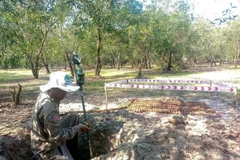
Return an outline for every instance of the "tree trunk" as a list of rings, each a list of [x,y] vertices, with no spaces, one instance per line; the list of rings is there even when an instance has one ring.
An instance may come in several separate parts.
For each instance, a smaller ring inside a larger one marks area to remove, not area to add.
[[[212,58],[210,61],[210,67],[213,67],[214,61]]]
[[[37,73],[39,73],[38,64],[39,63],[37,59],[35,63],[31,62],[30,61],[31,65],[31,70],[33,75],[35,79],[38,79],[39,78],[39,74]]]
[[[73,52],[65,50],[66,59],[69,65],[71,73],[71,74],[74,78],[74,72],[72,63],[71,58],[71,53]]]
[[[39,69],[40,71],[41,67],[39,67],[39,61],[42,55],[42,57],[43,63],[46,64],[44,61],[43,56],[43,48],[45,44],[47,37],[49,31],[51,27],[56,21],[53,22],[53,23],[49,25],[45,33],[42,33],[42,39],[38,53],[34,62],[34,59],[30,59],[32,60],[31,63],[31,67],[32,67],[31,69],[34,77],[37,79],[39,78]]]
[[[195,56],[194,58],[194,62],[193,66],[195,67],[197,64],[197,60]]]
[[[110,61],[111,68],[115,68],[115,59],[113,53],[111,57],[111,63]]]
[[[75,38],[71,49],[67,48],[65,44],[63,39],[64,39],[62,35],[62,28],[60,28],[60,32],[59,36],[61,41],[63,50],[65,53],[65,55],[64,60],[65,64],[64,68],[67,69],[68,66],[68,64],[71,72],[71,74],[73,78],[75,77],[74,66],[71,57],[75,47],[76,40]]]
[[[171,66],[172,68],[171,62],[172,64],[172,53],[170,51],[169,55],[168,64],[167,71],[171,71]]]
[[[224,59],[220,59],[219,66],[222,66],[223,60]]]
[[[112,57],[111,68],[115,68],[117,66],[115,66],[117,62],[117,60],[116,56],[115,56],[113,51],[111,51],[112,55]]]
[[[47,74],[50,74],[51,73],[49,69],[49,66],[46,62],[42,53],[42,60],[46,70]]]
[[[14,106],[21,104],[20,103],[20,96],[22,88],[22,87],[18,82],[18,87],[16,91],[16,87],[14,84],[13,88],[14,87],[12,92],[11,90],[12,97],[12,101]]]
[[[235,62],[235,68],[237,68],[238,62],[240,55],[239,42],[238,40],[237,43],[237,50]]]
[[[234,60],[234,64],[235,68],[237,68],[238,60],[237,56],[235,56]]]
[[[147,52],[146,56],[147,62],[147,68],[149,69],[153,68],[151,66],[151,59],[150,55],[151,47],[153,45],[150,45],[147,50],[146,52]]]
[[[147,57],[148,61],[147,59],[148,67],[150,69],[152,69],[150,56],[150,52],[147,53]]]
[[[145,55],[142,62],[142,67],[143,67],[147,69],[148,69],[148,66],[147,59],[146,55]]]
[[[43,34],[42,36],[42,40],[40,46],[35,62],[34,66],[32,61],[32,65],[30,65],[34,68],[31,69],[34,77],[37,79],[39,78],[39,71],[41,67],[39,67],[39,61],[42,55],[42,60],[43,58],[43,48],[45,44],[45,42],[47,38],[48,33],[51,27],[56,21],[54,23],[50,24],[50,25],[47,29],[45,33],[41,33]]]
[[[98,37],[97,42],[97,48],[96,57],[95,72],[95,76],[100,76],[101,66],[100,50],[101,48],[101,32],[99,27],[97,30],[97,39]]]
[[[38,79],[39,78],[38,71],[34,69],[32,69],[32,72],[35,79]]]
[[[140,65],[138,74],[138,78],[141,78],[142,76],[142,70],[143,64],[143,60],[141,59],[140,61]]]
[[[117,62],[117,66],[118,70],[120,70],[121,64],[121,53],[118,54]]]
[[[48,64],[44,64],[47,74],[50,74],[51,73],[49,67],[49,65]]]

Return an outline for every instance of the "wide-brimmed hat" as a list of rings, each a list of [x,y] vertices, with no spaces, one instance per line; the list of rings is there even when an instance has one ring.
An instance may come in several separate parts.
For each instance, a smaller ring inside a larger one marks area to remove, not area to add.
[[[52,88],[58,88],[64,91],[69,92],[73,92],[78,90],[79,88],[79,86],[76,86],[72,84],[72,81],[70,76],[66,73],[61,71],[59,71],[51,73],[49,80],[49,81],[46,85],[42,85],[40,86],[40,90],[43,92],[45,92]]]

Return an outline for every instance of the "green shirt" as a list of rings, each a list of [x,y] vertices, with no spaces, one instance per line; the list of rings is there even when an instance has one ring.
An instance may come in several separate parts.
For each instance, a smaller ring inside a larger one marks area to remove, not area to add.
[[[70,127],[66,128],[62,128],[61,125],[59,110],[59,104],[57,103],[45,93],[41,93],[37,99],[37,101],[33,110],[32,118],[33,126],[32,124],[31,139],[31,147],[34,155],[42,159],[52,159],[57,157],[55,156],[63,156],[67,158],[65,159],[71,159],[68,150],[64,151],[66,148],[66,146],[64,150],[64,147],[65,141],[73,138],[79,130],[80,127],[78,122],[77,125]]]

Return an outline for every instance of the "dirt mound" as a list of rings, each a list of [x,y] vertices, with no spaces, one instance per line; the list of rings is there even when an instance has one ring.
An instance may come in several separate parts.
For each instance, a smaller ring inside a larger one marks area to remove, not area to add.
[[[238,146],[240,143],[239,121],[229,121],[221,120],[221,116],[186,115],[188,116],[179,115],[146,113],[135,113],[125,110],[120,110],[111,113],[93,114],[89,114],[89,123],[91,123],[93,128],[90,134],[94,160],[133,159],[155,160],[166,159],[212,159],[219,160],[240,159],[240,147]],[[80,134],[80,147],[83,151],[88,145],[84,134]],[[232,124],[236,130],[233,130],[229,128]]]

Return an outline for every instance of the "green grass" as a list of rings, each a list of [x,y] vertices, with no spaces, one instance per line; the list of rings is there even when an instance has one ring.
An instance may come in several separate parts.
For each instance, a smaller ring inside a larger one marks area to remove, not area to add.
[[[23,81],[30,77],[31,77],[31,71],[27,70],[0,70],[0,82],[3,83],[9,82],[10,83],[12,82]]]

